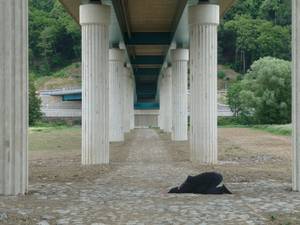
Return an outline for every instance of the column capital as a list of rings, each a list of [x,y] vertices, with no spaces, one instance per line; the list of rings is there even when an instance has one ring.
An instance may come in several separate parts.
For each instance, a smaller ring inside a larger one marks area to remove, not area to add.
[[[173,49],[175,50],[171,50],[171,58],[173,62],[176,61],[189,61],[189,50],[187,49]]]
[[[110,49],[109,50],[109,61],[119,61],[124,62],[125,60],[125,51],[120,49],[114,48]]]
[[[85,5],[80,5],[80,23],[81,25],[88,24],[98,24],[109,25],[110,23],[110,6],[97,4],[83,4]]]
[[[189,25],[200,24],[210,24],[219,25],[220,19],[220,12],[219,5],[213,4],[198,4],[200,5],[191,6],[189,9]]]

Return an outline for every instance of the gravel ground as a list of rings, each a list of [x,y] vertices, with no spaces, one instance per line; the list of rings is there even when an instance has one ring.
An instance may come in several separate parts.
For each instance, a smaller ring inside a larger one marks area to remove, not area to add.
[[[80,162],[80,155],[79,151],[57,152],[53,153],[49,152],[35,152],[30,154],[30,190],[28,195],[16,197],[0,197],[0,224],[20,225],[27,224],[38,224],[42,225],[55,224],[82,224],[86,225],[113,224],[149,225],[162,224],[180,224],[184,225],[215,224],[300,224],[300,194],[291,192],[290,149],[290,138],[278,136],[255,130],[233,128],[235,129],[220,129],[219,134],[220,164],[215,166],[204,166],[194,165],[188,161],[188,142],[171,142],[168,135],[158,130],[148,129],[136,129],[126,136],[126,142],[111,145],[111,165],[105,166],[81,167]],[[221,196],[184,194],[180,195],[167,194],[168,189],[179,184],[185,180],[186,176],[214,170],[224,174],[225,182],[229,188],[234,194]]]

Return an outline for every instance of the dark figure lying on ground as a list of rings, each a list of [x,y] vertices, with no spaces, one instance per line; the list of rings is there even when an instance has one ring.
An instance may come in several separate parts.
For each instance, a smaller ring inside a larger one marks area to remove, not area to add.
[[[184,193],[203,194],[232,194],[225,186],[222,181],[223,181],[223,178],[221,174],[214,172],[209,172],[194,176],[188,176],[186,180],[181,186],[173,188],[168,192],[171,193]]]

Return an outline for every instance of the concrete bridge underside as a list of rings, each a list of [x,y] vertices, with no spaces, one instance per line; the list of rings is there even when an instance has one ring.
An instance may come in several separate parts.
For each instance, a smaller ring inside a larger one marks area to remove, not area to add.
[[[82,164],[109,164],[109,142],[124,142],[124,134],[134,128],[134,109],[159,109],[158,125],[163,131],[171,133],[172,141],[186,141],[188,137],[188,115],[187,106],[188,76],[190,89],[190,160],[196,163],[215,164],[217,160],[217,30],[220,19],[226,11],[233,4],[234,0],[119,0],[86,1],[72,0],[61,0],[66,9],[81,26],[82,32]],[[12,195],[27,192],[27,140],[28,116],[27,87],[28,61],[27,0],[0,1],[0,152],[0,194]],[[300,27],[299,20],[300,4],[294,0],[293,25],[293,54],[294,62],[293,97],[294,151],[293,186],[294,190],[300,190],[300,147],[299,140],[300,124],[298,119],[300,111],[299,73],[298,52],[300,48]]]

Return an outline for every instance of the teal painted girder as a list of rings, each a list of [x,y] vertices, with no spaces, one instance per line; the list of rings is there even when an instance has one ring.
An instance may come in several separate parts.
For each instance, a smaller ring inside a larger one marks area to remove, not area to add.
[[[130,56],[126,59],[131,63],[136,82],[136,91],[137,101],[143,101],[143,98],[151,98],[155,101],[159,101],[158,94],[158,78],[160,75],[164,64],[170,64],[170,51],[171,47],[177,44],[177,47],[188,47],[188,33],[187,10],[187,5],[196,4],[199,0],[184,0],[180,1],[176,15],[174,19],[172,27],[170,27],[170,32],[158,32],[144,33],[139,32],[137,33],[133,32],[129,35],[126,30],[126,24],[124,10],[118,0],[110,0],[114,10],[116,21],[113,22],[115,25],[118,20],[118,26],[122,33],[116,32],[114,34],[118,33],[119,37],[121,33],[122,44],[123,42],[128,55]],[[163,51],[162,55],[148,56],[135,56],[133,51],[130,50],[131,46],[144,46],[146,45],[166,46],[168,50],[167,52]],[[112,38],[114,43],[110,44],[113,46],[118,44],[117,39],[119,38]],[[147,84],[148,86],[147,90],[143,90]],[[151,93],[149,90],[150,87]]]

